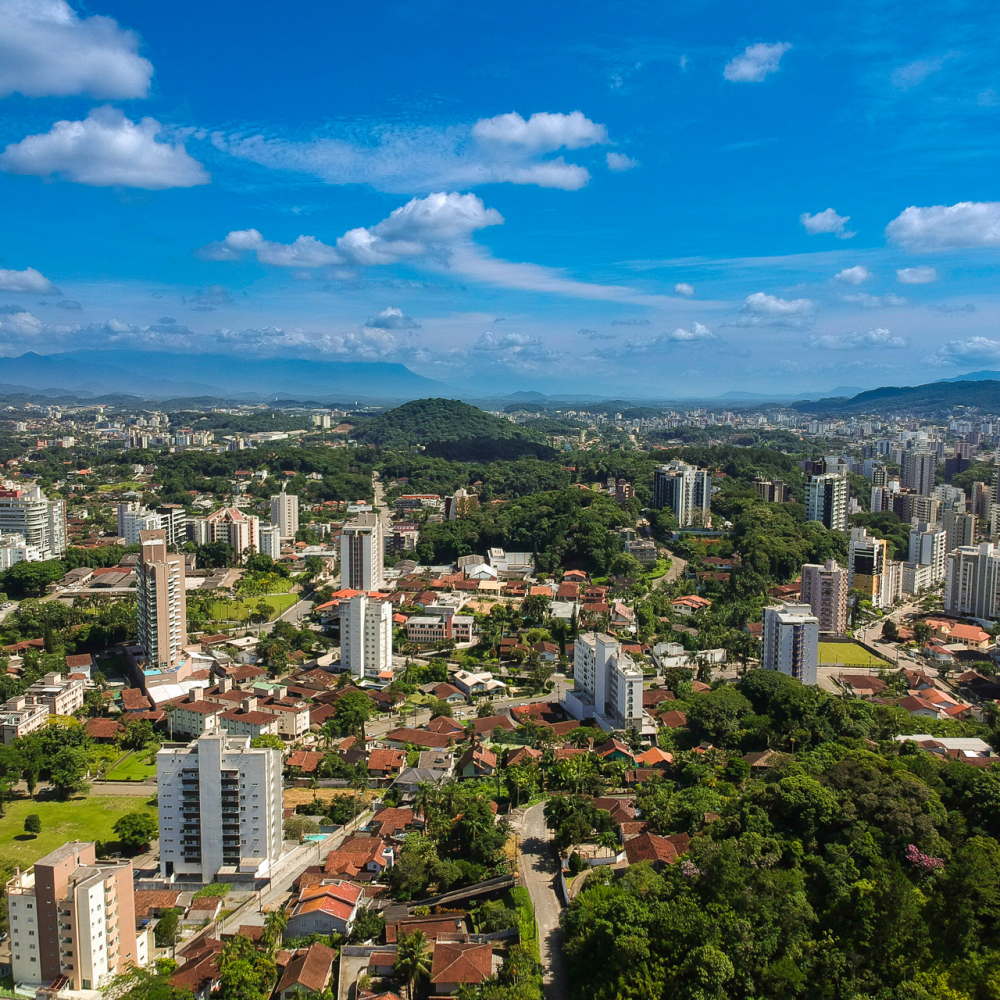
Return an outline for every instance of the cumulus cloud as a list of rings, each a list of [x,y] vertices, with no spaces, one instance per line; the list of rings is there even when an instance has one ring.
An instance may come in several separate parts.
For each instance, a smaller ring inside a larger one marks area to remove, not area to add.
[[[927,266],[928,267],[916,267],[897,269],[896,273],[898,281],[903,284],[926,284],[938,281],[938,275],[935,268]]]
[[[858,285],[871,278],[871,273],[868,269],[861,265],[857,265],[852,267],[844,269],[835,275],[835,279],[841,282],[852,285]]]
[[[99,16],[81,17],[63,0],[0,0],[0,97],[16,92],[32,97],[85,94],[98,99],[136,98],[147,95],[153,68],[150,62],[138,54],[139,38],[131,31],[122,29],[113,18]]]
[[[401,309],[389,306],[375,315],[368,318],[364,325],[367,328],[391,330],[406,329],[420,329],[421,325],[411,317],[403,313]]]
[[[533,114],[526,120],[516,112],[479,120],[473,126],[472,135],[481,142],[523,147],[534,152],[552,152],[561,148],[576,149],[609,142],[606,126],[592,122],[578,110],[568,114],[541,112]]]
[[[888,329],[882,328],[877,328],[866,331],[855,331],[843,334],[830,334],[813,337],[810,342],[810,346],[817,349],[846,350],[873,349],[877,348],[894,349],[901,349],[909,346],[904,338],[892,335]]]
[[[261,135],[216,133],[211,139],[218,149],[266,167],[310,174],[330,184],[363,184],[383,191],[402,192],[473,186],[488,183],[511,183],[578,191],[590,181],[588,168],[566,161],[563,156],[547,158],[560,149],[573,150],[610,142],[606,127],[576,111],[569,114],[540,112],[526,119],[516,112],[442,128],[423,127],[415,128],[372,126],[367,137],[358,125],[341,137],[322,136],[299,140]]]
[[[638,166],[638,161],[624,154],[615,152],[608,152],[606,155],[606,162],[609,169],[616,172],[621,172],[630,170]]]
[[[814,303],[808,299],[785,300],[759,291],[747,296],[737,318],[733,321],[732,325],[750,327],[779,327],[799,329],[809,326],[813,321]]]
[[[681,282],[674,285],[674,292],[679,295],[690,296],[694,294],[694,287],[690,284],[685,282]]]
[[[871,309],[895,307],[906,305],[908,300],[893,293],[887,293],[878,297],[867,293],[853,293],[841,296],[842,301]]]
[[[778,70],[782,56],[792,48],[791,43],[757,43],[747,46],[743,53],[733,58],[724,68],[724,78],[731,82],[761,82],[770,74]]]
[[[698,322],[693,322],[689,328],[678,328],[668,334],[663,334],[658,340],[666,342],[691,342],[695,341],[716,339],[716,335],[706,326]]]
[[[163,129],[153,118],[144,118],[137,125],[115,109],[105,107],[93,110],[84,121],[57,121],[49,132],[29,136],[17,143],[9,144],[0,158],[0,169],[10,173],[43,177],[54,176],[77,183],[93,186],[117,186],[156,190],[178,187],[185,188],[208,183],[210,178],[204,168],[187,153],[182,143],[156,141]]]
[[[959,365],[988,363],[993,364],[1000,362],[1000,340],[979,336],[962,340],[951,341],[941,345],[930,360],[941,363]]]
[[[913,251],[922,252],[938,250],[994,247],[1000,245],[1000,202],[960,202],[950,206],[908,207],[886,227],[886,236],[891,241]]]
[[[37,318],[27,311],[9,312],[4,311],[4,315],[0,323],[0,336],[6,336],[11,335],[33,337],[41,333],[45,325]]]
[[[496,333],[492,331],[486,331],[471,345],[470,353],[484,360],[476,362],[478,366],[484,362],[488,365],[517,370],[534,370],[543,365],[561,357],[561,353],[549,350],[540,338],[532,334],[513,332]]]
[[[310,236],[301,235],[290,245],[265,240],[257,229],[230,231],[223,240],[201,248],[199,255],[205,259],[217,261],[233,261],[241,259],[250,253],[254,253],[260,263],[278,267],[316,268],[342,263],[342,259],[335,249]]]
[[[808,235],[827,234],[832,234],[841,239],[848,239],[854,236],[857,232],[846,230],[846,225],[851,216],[839,216],[833,208],[829,208],[814,214],[804,213],[800,215],[800,221]]]
[[[0,269],[0,291],[45,294],[57,293],[55,285],[35,269],[30,267],[20,271],[4,269]]]

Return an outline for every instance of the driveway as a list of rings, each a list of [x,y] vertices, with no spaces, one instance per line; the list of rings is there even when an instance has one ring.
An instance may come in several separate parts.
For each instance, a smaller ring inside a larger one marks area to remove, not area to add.
[[[520,872],[522,883],[529,891],[535,911],[546,1000],[568,1000],[569,996],[562,945],[563,939],[560,917],[563,907],[556,886],[558,874],[551,833],[545,825],[543,813],[545,803],[540,803],[524,811],[520,822],[521,842]]]

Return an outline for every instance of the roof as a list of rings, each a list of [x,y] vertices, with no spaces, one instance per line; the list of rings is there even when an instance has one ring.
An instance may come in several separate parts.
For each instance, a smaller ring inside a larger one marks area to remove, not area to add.
[[[406,762],[406,751],[386,748],[376,748],[371,751],[368,761],[368,767],[369,771],[377,770],[382,771],[402,769]]]
[[[160,910],[175,907],[180,894],[180,890],[137,890],[134,895],[134,907],[136,919],[142,919],[147,917],[151,910]]]
[[[401,808],[387,807],[378,811],[373,818],[371,824],[379,826],[380,836],[388,836],[413,824],[414,818],[414,811],[410,808]]]
[[[480,734],[491,732],[497,728],[512,732],[515,728],[507,715],[496,715],[472,720],[476,732]]]
[[[127,711],[140,711],[148,709],[152,707],[152,702],[139,688],[124,688],[121,692],[122,704]]]
[[[667,763],[672,763],[674,756],[658,747],[651,747],[636,758],[636,764],[648,767],[654,767],[660,764]]]
[[[492,948],[487,944],[459,943],[447,943],[439,942],[435,945],[430,979],[432,983],[479,983],[492,975]]]
[[[334,949],[317,942],[309,946],[305,954],[296,958],[288,964],[276,989],[279,994],[283,991],[297,986],[314,993],[319,993],[324,990],[330,978],[337,953]]]
[[[316,751],[297,750],[291,753],[285,761],[286,766],[291,767],[298,767],[305,773],[311,773],[315,771],[324,758],[324,754]]]
[[[453,739],[449,735],[435,733],[424,730],[404,727],[392,731],[386,734],[383,739],[395,742],[406,743],[433,748],[444,748],[452,745]]]
[[[680,834],[669,837],[663,837],[647,832],[626,841],[625,847],[626,855],[630,865],[645,861],[661,862],[671,864],[677,861],[686,851],[691,837],[686,834]]]
[[[88,735],[95,739],[114,739],[124,730],[124,726],[115,719],[101,718],[92,718],[85,723],[84,727]]]
[[[674,710],[663,713],[660,717],[660,723],[668,728],[679,728],[687,725],[687,718],[686,713],[678,710]]]
[[[400,935],[414,933],[419,930],[425,934],[429,939],[434,940],[441,934],[450,935],[464,932],[465,926],[465,912],[460,911],[450,913],[423,917],[417,916],[402,917],[398,922],[386,924],[386,944],[395,944]]]

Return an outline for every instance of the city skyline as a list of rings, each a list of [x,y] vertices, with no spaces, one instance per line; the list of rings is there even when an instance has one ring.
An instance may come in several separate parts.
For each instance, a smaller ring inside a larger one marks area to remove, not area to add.
[[[394,362],[463,391],[473,386],[666,398],[737,390],[798,391],[920,383],[1000,366],[993,276],[1000,236],[991,126],[1000,112],[1000,85],[988,42],[1000,14],[962,3],[944,21],[885,2],[838,14],[779,3],[763,10],[722,3],[679,11],[599,5],[472,11],[454,4],[395,3],[375,11],[313,10],[302,21],[262,4],[141,10],[115,1],[84,9],[58,0],[0,0],[0,180],[8,212],[0,258],[0,354],[53,353],[91,348]]]

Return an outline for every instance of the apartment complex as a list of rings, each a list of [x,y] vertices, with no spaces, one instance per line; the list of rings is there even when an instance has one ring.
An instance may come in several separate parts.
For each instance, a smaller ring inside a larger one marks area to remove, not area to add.
[[[938,458],[935,452],[922,449],[916,449],[903,452],[901,466],[901,487],[910,490],[922,495],[929,496],[933,490]]]
[[[259,552],[259,520],[255,515],[249,514],[234,507],[217,510],[205,518],[195,519],[191,524],[193,540],[200,545],[221,541],[228,543],[233,550],[235,561],[240,562],[249,551]]]
[[[366,593],[361,593],[340,604],[341,666],[359,678],[377,678],[381,672],[392,668],[392,623],[393,607],[389,601],[372,599]]]
[[[86,682],[82,679],[70,679],[58,672],[49,672],[28,687],[24,693],[30,702],[46,706],[50,715],[71,716],[81,708],[84,702]]]
[[[821,473],[810,476],[806,484],[805,513],[806,521],[820,521],[827,529],[843,531],[847,529],[847,515],[849,483],[846,477],[838,473]]]
[[[18,873],[6,884],[12,971],[15,984],[44,985],[65,977],[65,986],[76,991],[97,989],[130,966],[147,965],[146,935],[136,936],[132,861],[97,861],[94,843],[70,842],[37,861],[31,870]]]
[[[234,736],[223,732],[207,734],[187,745],[166,745],[157,753],[157,767],[161,878],[211,882],[221,873],[229,875],[243,874],[265,877],[283,852],[282,751],[271,747],[250,748],[250,736]]]
[[[971,617],[986,621],[996,620],[1000,614],[1000,553],[991,542],[984,542],[976,546],[961,546],[948,553],[946,575],[944,603],[945,612],[950,615]]]
[[[605,729],[642,729],[642,671],[622,649],[619,641],[612,635],[590,632],[577,637],[574,649],[574,689],[564,691],[561,705],[575,718],[581,720],[593,718]]]
[[[27,544],[38,548],[42,560],[58,558],[65,554],[67,534],[66,516],[64,500],[48,500],[38,486],[14,487],[8,483],[0,492],[0,535],[16,534],[22,536]]]
[[[929,567],[922,576],[934,585],[945,579],[947,564],[947,531],[938,524],[918,522],[911,526],[909,544],[909,563]]]
[[[946,550],[950,552],[962,546],[975,546],[978,518],[974,513],[967,513],[963,510],[945,510],[941,517],[941,524],[946,533]]]
[[[5,745],[10,745],[16,740],[47,725],[49,714],[48,706],[22,695],[7,700],[0,711],[0,740]]]
[[[839,565],[835,559],[828,559],[824,565],[814,564],[804,564],[801,573],[801,600],[803,604],[808,604],[819,622],[819,631],[825,633],[843,634],[847,629],[848,607],[848,571]]]
[[[183,554],[168,552],[165,532],[161,529],[140,532],[140,557],[136,572],[137,630],[139,643],[150,665],[163,669],[174,669],[184,657],[183,648],[187,642],[186,623],[185,566]]]
[[[299,499],[297,495],[287,493],[283,487],[280,493],[270,496],[270,523],[278,527],[281,539],[294,539],[299,529]]]
[[[383,559],[384,547],[382,522],[376,513],[364,512],[343,526],[341,544],[341,586],[346,589],[352,589],[366,592],[380,589],[383,582]]]
[[[761,667],[765,669],[778,671],[809,685],[815,685],[818,680],[818,640],[820,623],[810,606],[805,604],[788,604],[764,608]]]
[[[273,560],[277,560],[281,553],[281,541],[282,535],[279,525],[273,524],[259,524],[258,533],[260,554],[267,555]]]
[[[679,527],[710,525],[711,473],[681,461],[673,461],[654,470],[653,507],[672,510],[677,519]]]
[[[849,549],[849,587],[863,592],[866,597],[876,609],[892,603],[885,589],[885,575],[888,569],[888,544],[886,540],[870,536],[865,528],[852,528]]]

